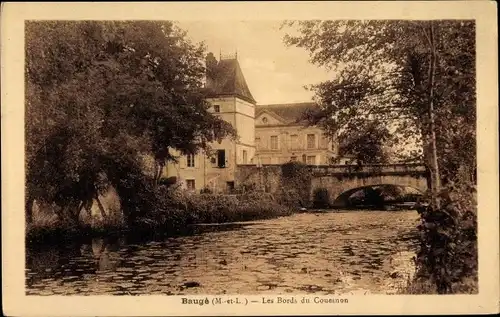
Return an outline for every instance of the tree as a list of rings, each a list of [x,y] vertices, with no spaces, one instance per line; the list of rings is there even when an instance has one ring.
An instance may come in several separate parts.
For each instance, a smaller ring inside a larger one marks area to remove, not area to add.
[[[139,211],[139,193],[147,191],[147,182],[142,172],[142,154],[153,155],[159,170],[169,160],[177,160],[170,150],[174,149],[184,153],[194,153],[202,149],[209,150],[211,141],[227,136],[236,137],[234,129],[226,122],[210,114],[202,89],[204,48],[202,44],[193,44],[186,38],[186,34],[170,22],[135,21],[131,22],[61,21],[26,22],[26,184],[27,218],[30,219],[33,199],[43,200],[60,206],[62,216],[69,216],[76,222],[82,205],[109,184],[116,187],[127,217],[133,220]]]
[[[339,135],[340,142],[339,149],[339,157],[351,156],[357,162],[365,164],[377,164],[388,163],[391,159],[388,149],[390,145],[390,133],[388,129],[378,124],[371,121],[363,122],[355,131],[346,131]]]
[[[313,86],[321,110],[306,115],[311,123],[320,125],[331,134],[343,129],[349,133],[355,133],[359,123],[368,120],[395,130],[394,139],[402,145],[415,142],[422,147],[415,158],[424,160],[430,171],[431,206],[419,208],[421,219],[421,246],[417,256],[417,277],[430,278],[439,293],[455,292],[464,286],[464,281],[471,279],[477,283],[477,221],[474,178],[476,164],[475,133],[476,128],[475,53],[475,21],[445,20],[435,21],[305,21],[284,23],[289,26],[298,25],[298,33],[285,35],[285,43],[307,49],[314,64],[334,70],[337,74],[332,80]]]
[[[433,197],[432,203],[436,204],[441,181],[453,178],[449,162],[461,162],[469,168],[475,164],[475,151],[470,150],[474,148],[475,130],[475,29],[474,21],[314,21],[286,22],[284,26],[296,26],[295,33],[285,35],[284,41],[287,45],[305,48],[310,52],[311,62],[334,71],[336,75],[334,79],[312,86],[317,100],[321,107],[320,111],[306,114],[311,123],[320,125],[332,135],[342,129],[351,132],[355,131],[361,121],[371,120],[394,129],[394,138],[401,145],[416,143],[421,145],[422,150],[417,153],[425,162],[431,172],[431,190]],[[461,149],[457,147],[460,133],[469,145]]]

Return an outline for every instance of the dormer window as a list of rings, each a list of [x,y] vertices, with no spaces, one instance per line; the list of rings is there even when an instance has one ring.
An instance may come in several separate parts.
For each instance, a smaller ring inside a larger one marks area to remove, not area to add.
[[[265,117],[264,118],[263,116],[262,121],[265,125],[268,121],[269,120]]]
[[[214,106],[214,111],[215,113],[219,113],[220,111],[220,105],[214,105],[213,108]]]

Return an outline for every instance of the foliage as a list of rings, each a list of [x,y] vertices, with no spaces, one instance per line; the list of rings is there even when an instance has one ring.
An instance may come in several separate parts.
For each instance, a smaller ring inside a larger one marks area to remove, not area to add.
[[[316,188],[313,192],[313,207],[316,208],[326,208],[330,207],[330,199],[328,190],[325,188]]]
[[[157,191],[156,207],[142,216],[139,222],[153,227],[159,229],[165,229],[170,232],[182,229],[191,224],[208,223],[221,223],[264,219],[288,215],[291,213],[290,209],[277,203],[272,197],[258,193],[241,195],[197,194],[183,190],[161,187],[156,189]]]
[[[442,169],[443,178],[450,178],[455,164],[475,165],[475,35],[474,21],[420,21],[372,20],[360,21],[340,20],[336,21],[311,21],[287,22],[283,26],[295,26],[297,32],[285,35],[285,44],[301,47],[309,51],[312,63],[334,71],[336,75],[333,79],[311,87],[321,108],[319,112],[309,112],[306,117],[311,123],[320,125],[331,135],[344,131],[349,134],[358,132],[360,124],[369,121],[376,125],[390,128],[395,141],[401,147],[412,146],[414,150],[400,154],[422,160],[424,153],[427,162],[431,153],[428,146],[431,137],[429,103],[433,104],[435,117],[439,165]],[[436,57],[435,65],[430,65],[432,55]],[[464,148],[457,146],[463,142]],[[432,44],[430,35],[434,35]],[[419,146],[423,144],[424,150]]]
[[[308,166],[300,162],[289,162],[281,165],[281,177],[280,200],[282,203],[288,206],[293,206],[308,207],[310,203],[311,181],[311,173],[309,170]]]
[[[200,190],[201,195],[202,194],[212,194],[212,190],[207,186],[206,186],[204,187]]]
[[[356,131],[345,131],[339,135],[340,142],[339,149],[339,157],[343,157],[352,156],[355,162],[366,164],[377,163],[389,163],[390,159],[390,154],[387,149],[391,138],[389,130],[385,127],[374,124],[373,122],[368,121],[362,123]]]
[[[421,246],[417,258],[417,279],[430,280],[435,286],[437,292],[441,294],[446,293],[477,292],[477,276],[478,268],[476,191],[474,185],[450,184],[441,194],[441,209],[435,210],[429,207],[420,207],[419,211],[422,219],[420,227],[421,237]]]
[[[185,33],[170,22],[136,21],[119,22],[75,21],[31,21],[26,23],[26,184],[27,218],[31,216],[31,207],[34,199],[55,203],[63,209],[61,216],[69,215],[76,223],[82,202],[88,201],[109,184],[116,187],[127,213],[133,220],[144,202],[138,195],[148,191],[148,182],[154,183],[159,179],[161,167],[169,160],[175,160],[171,148],[187,154],[208,148],[210,142],[225,136],[235,136],[235,131],[228,123],[210,114],[201,88],[204,75],[203,58],[204,46],[193,44],[185,38]],[[154,179],[147,179],[142,174],[142,154],[153,156],[158,166]]]
[[[278,203],[272,195],[255,192],[249,192],[242,195],[232,195],[198,194],[174,187],[159,186],[148,188],[152,191],[139,196],[151,195],[148,201],[152,206],[138,215],[134,226],[126,228],[126,224],[119,218],[109,218],[99,222],[93,222],[87,217],[82,217],[82,227],[72,227],[47,213],[36,213],[33,222],[27,226],[27,240],[32,243],[41,242],[47,239],[59,240],[68,236],[79,236],[93,234],[107,233],[125,230],[133,234],[147,234],[153,232],[160,234],[178,234],[190,231],[190,225],[205,223],[223,223],[258,220],[290,215],[292,210]]]

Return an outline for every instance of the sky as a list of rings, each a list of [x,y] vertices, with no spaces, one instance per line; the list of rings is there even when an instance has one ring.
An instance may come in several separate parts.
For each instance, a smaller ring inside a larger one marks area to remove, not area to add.
[[[259,105],[284,103],[307,102],[312,101],[313,92],[307,90],[303,87],[333,78],[334,74],[309,62],[309,54],[304,48],[288,47],[283,43],[283,37],[289,29],[280,30],[281,21],[219,21],[183,21],[177,22],[178,26],[188,32],[187,36],[194,42],[204,42],[208,52],[212,52],[218,59],[220,53],[233,55],[237,51],[239,63],[252,94]],[[416,145],[413,143],[397,150],[406,152],[416,149]]]
[[[187,36],[194,42],[205,42],[208,52],[213,52],[218,59],[220,54],[233,54],[237,51],[239,63],[251,92],[259,105],[268,104],[302,102],[312,101],[313,93],[303,87],[324,81],[332,77],[326,70],[313,65],[309,61],[309,54],[304,48],[288,47],[283,43],[284,30],[280,30],[281,21],[254,21],[182,21],[177,23],[179,27],[187,31]]]

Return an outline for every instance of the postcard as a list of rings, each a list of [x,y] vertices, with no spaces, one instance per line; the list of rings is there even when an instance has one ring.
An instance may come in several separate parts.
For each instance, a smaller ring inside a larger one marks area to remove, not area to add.
[[[124,316],[418,314],[499,313],[498,94],[496,4],[486,1],[382,2],[310,2],[6,3],[2,5],[2,235],[4,314],[19,316]]]

